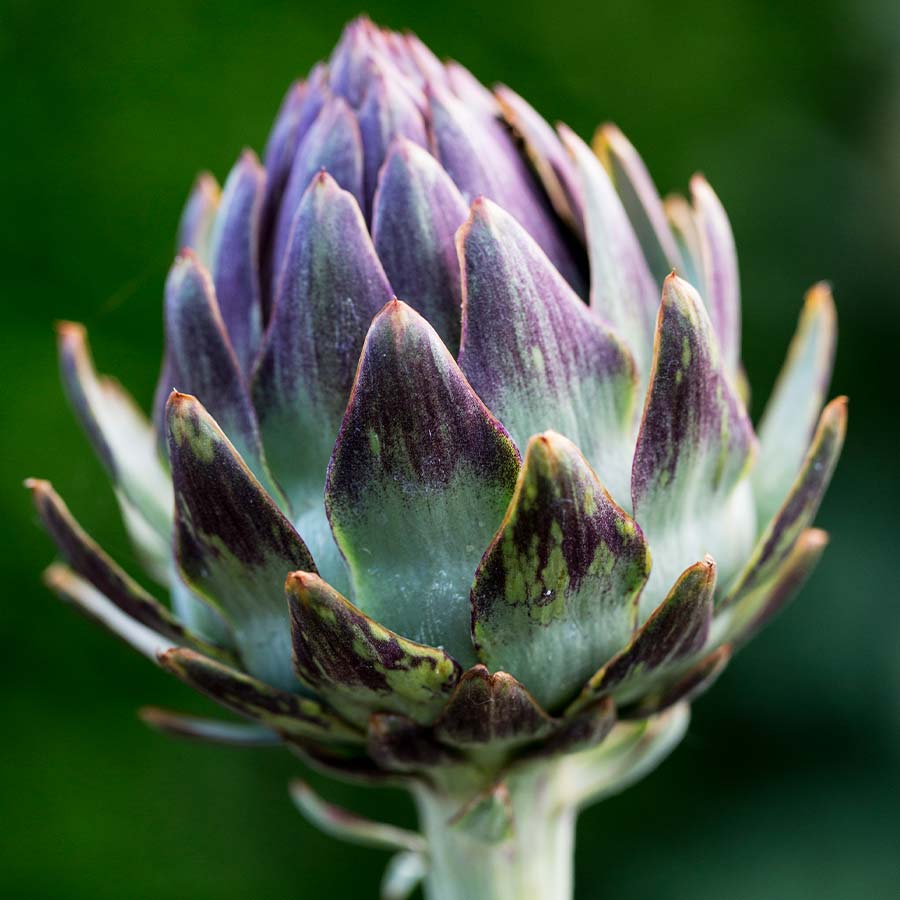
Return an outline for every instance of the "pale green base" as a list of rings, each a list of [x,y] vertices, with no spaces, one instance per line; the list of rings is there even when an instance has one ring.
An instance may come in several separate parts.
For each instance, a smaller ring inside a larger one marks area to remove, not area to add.
[[[573,864],[576,817],[581,808],[620,791],[647,774],[678,745],[685,732],[690,715],[683,705],[645,722],[620,724],[599,748],[540,762],[512,770],[502,781],[502,786],[491,791],[492,784],[479,783],[479,770],[472,768],[449,768],[436,774],[436,787],[414,789],[428,859],[423,860],[425,898],[429,900],[571,900],[573,893]]]
[[[290,791],[300,811],[316,826],[349,842],[396,851],[382,881],[381,900],[407,900],[422,881],[426,900],[571,900],[573,893],[573,857],[576,819],[579,809],[621,790],[647,774],[677,746],[687,727],[690,712],[683,704],[644,721],[619,723],[600,745],[586,751],[526,762],[512,759],[503,746],[470,753],[466,762],[433,767],[409,785],[419,810],[421,834],[362,818],[325,802],[301,781],[294,782]]]
[[[466,828],[450,824],[459,809],[459,799],[424,791],[417,793],[420,821],[429,849],[429,868],[424,887],[427,900],[569,900],[572,895],[572,866],[574,846],[576,810],[561,794],[556,779],[560,773],[558,766],[543,767],[529,774],[509,778],[506,783],[512,822],[510,835],[498,839],[477,826]]]

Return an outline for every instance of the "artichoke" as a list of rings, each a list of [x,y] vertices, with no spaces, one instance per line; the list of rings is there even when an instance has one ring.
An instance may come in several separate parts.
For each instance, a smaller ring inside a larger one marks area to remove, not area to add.
[[[200,175],[187,202],[165,291],[165,354],[151,422],[116,382],[95,373],[83,328],[65,323],[58,330],[63,379],[71,404],[109,475],[136,553],[172,601],[164,606],[85,534],[47,481],[29,480],[38,512],[64,559],[45,576],[54,590],[178,678],[249,722],[207,721],[156,709],[143,712],[148,722],[169,733],[238,744],[284,743],[312,765],[343,778],[404,785],[417,799],[425,837],[336,810],[298,781],[293,797],[311,819],[345,838],[398,849],[384,882],[384,897],[405,897],[423,876],[432,899],[569,897],[576,809],[642,776],[677,744],[687,725],[687,702],[713,682],[734,652],[781,608],[817,562],[827,535],[810,527],[839,455],[847,417],[843,397],[823,406],[834,353],[836,313],[826,284],[811,288],[782,373],[757,429],[751,424],[740,356],[739,282],[733,237],[723,205],[701,175],[691,181],[691,198],[660,199],[638,154],[616,127],[601,127],[591,148],[564,125],[555,130],[508,87],[487,90],[460,64],[440,62],[415,36],[383,31],[364,18],[349,25],[330,59],[288,91],[261,161],[244,151],[220,191],[212,175]]]

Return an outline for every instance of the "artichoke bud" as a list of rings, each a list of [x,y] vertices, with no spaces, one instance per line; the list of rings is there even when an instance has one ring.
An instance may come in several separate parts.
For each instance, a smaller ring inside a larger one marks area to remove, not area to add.
[[[173,594],[173,610],[138,585],[81,529],[48,482],[30,481],[39,513],[65,561],[47,576],[54,589],[189,685],[251,721],[247,731],[150,710],[147,720],[166,731],[249,745],[279,739],[339,776],[397,779],[475,766],[487,775],[458,820],[505,835],[503,774],[539,761],[622,740],[620,780],[647,763],[646,743],[672,708],[708,687],[735,649],[782,607],[819,558],[826,538],[811,525],[841,449],[847,416],[843,398],[824,405],[834,352],[836,314],[826,285],[812,288],[780,379],[757,429],[748,416],[740,357],[740,294],[734,240],[723,205],[703,177],[690,181],[690,197],[661,200],[640,157],[619,130],[605,125],[590,146],[564,126],[554,129],[509,88],[487,89],[459,64],[440,62],[415,36],[390,33],[361,18],[348,26],[332,57],[288,90],[261,158],[244,151],[220,188],[211,174],[200,175],[184,209],[164,301],[165,354],[151,423],[117,383],[95,373],[83,328],[60,327],[62,377],[72,405],[110,477],[130,534],[151,575]],[[396,841],[413,870],[420,847]]]

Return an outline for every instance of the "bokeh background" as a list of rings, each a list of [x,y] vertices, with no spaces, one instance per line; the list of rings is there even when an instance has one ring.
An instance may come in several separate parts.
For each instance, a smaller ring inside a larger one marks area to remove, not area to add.
[[[900,9],[893,0],[607,2],[464,0],[439,5],[408,1],[367,3],[378,22],[415,29],[439,54],[458,58],[485,81],[510,83],[550,119],[564,119],[586,137],[602,119],[616,121],[640,148],[662,190],[681,189],[698,168],[708,176],[730,211],[741,255],[746,363],[753,383],[755,414],[773,382],[807,286],[824,276],[834,282],[842,336],[833,391],[851,395],[850,440],[818,522],[832,533],[832,545],[799,602],[735,660],[714,690],[697,704],[691,733],[669,762],[639,786],[582,815],[577,856],[578,898],[721,900],[900,897],[900,634],[897,362],[900,356]],[[57,381],[51,322],[68,317],[87,323],[98,362],[146,402],[152,394],[161,340],[160,296],[180,207],[197,169],[208,167],[222,178],[245,143],[259,150],[287,83],[328,53],[355,4],[286,2],[61,2],[2,0],[0,30],[0,201],[2,388],[0,508],[3,530],[0,786],[0,895],[28,900],[343,898],[373,897],[386,855],[343,847],[315,831],[291,809],[284,786],[300,765],[284,752],[216,749],[172,742],[148,731],[135,718],[136,706],[151,703],[204,712],[204,702],[57,603],[37,581],[52,547],[37,527],[20,479],[28,475],[51,477],[86,526],[125,562],[131,558],[105,479],[64,403]],[[329,784],[309,776],[328,797],[371,815],[409,824],[413,813],[402,797]]]

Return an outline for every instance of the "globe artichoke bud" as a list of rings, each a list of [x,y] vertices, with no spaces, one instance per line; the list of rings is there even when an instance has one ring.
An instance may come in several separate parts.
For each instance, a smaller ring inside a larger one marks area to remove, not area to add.
[[[708,182],[695,175],[690,198],[660,199],[638,154],[614,126],[601,127],[591,148],[564,125],[555,130],[509,88],[486,89],[458,64],[441,62],[413,36],[386,32],[364,19],[350,24],[331,58],[289,89],[261,161],[245,150],[220,190],[211,175],[200,175],[185,209],[165,293],[165,353],[152,423],[117,383],[95,373],[82,327],[66,323],[58,329],[63,379],[73,407],[108,473],[138,556],[172,602],[166,606],[129,576],[82,530],[47,481],[30,480],[38,512],[64,559],[47,570],[50,587],[168,671],[247,722],[208,721],[159,710],[145,711],[148,722],[169,733],[237,744],[284,743],[311,764],[338,777],[404,785],[418,800],[424,837],[337,811],[298,782],[293,797],[311,820],[350,839],[399,850],[385,878],[384,897],[405,897],[422,877],[432,900],[569,897],[575,810],[645,774],[677,744],[687,725],[687,703],[712,683],[734,652],[781,608],[816,564],[827,538],[811,525],[841,449],[847,415],[844,398],[824,406],[835,343],[835,312],[827,285],[810,289],[784,368],[757,428],[749,420],[741,361],[738,269],[728,217]]]

